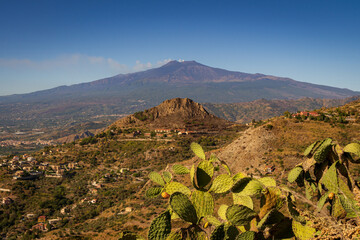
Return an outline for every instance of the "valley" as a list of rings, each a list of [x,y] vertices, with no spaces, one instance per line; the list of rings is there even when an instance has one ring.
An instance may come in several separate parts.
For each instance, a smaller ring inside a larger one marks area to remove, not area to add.
[[[145,236],[153,218],[166,208],[166,199],[147,199],[144,194],[151,184],[149,180],[149,173],[153,171],[171,171],[173,164],[181,164],[189,168],[198,161],[190,149],[191,142],[199,143],[204,149],[207,155],[215,154],[235,172],[240,171],[249,176],[258,177],[271,176],[279,183],[290,186],[286,181],[287,173],[303,159],[302,153],[308,145],[316,140],[330,137],[342,146],[359,140],[360,124],[354,121],[338,122],[340,116],[357,116],[360,111],[360,104],[358,100],[340,107],[318,110],[324,114],[335,113],[337,117],[328,122],[308,116],[280,116],[253,123],[248,126],[227,121],[210,114],[199,104],[189,99],[177,99],[166,100],[158,106],[123,118],[109,125],[97,134],[63,144],[48,145],[42,150],[26,154],[1,157],[1,168],[0,195],[3,201],[0,210],[3,221],[0,223],[3,237],[21,236],[29,238],[40,237],[47,239],[69,238],[118,239],[122,232],[130,231]],[[360,168],[351,164],[351,172],[358,181]],[[189,179],[179,176],[182,183],[188,184]]]

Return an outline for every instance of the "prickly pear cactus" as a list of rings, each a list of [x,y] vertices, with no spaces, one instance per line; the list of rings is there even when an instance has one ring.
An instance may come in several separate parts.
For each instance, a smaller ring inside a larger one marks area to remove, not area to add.
[[[215,193],[224,193],[230,190],[233,184],[233,180],[231,176],[227,174],[221,174],[215,178],[212,184],[210,191],[211,191]]]
[[[239,180],[239,181],[235,183],[231,189],[232,192],[236,193],[240,193],[243,195],[253,196],[254,195],[259,195],[263,189],[263,184],[257,180],[249,177],[246,177]]]
[[[241,193],[233,193],[232,196],[233,196],[233,200],[234,204],[237,204],[245,206],[251,209],[253,209],[253,207],[254,207],[252,198],[246,195],[242,195]]]
[[[360,144],[358,143],[352,143],[348,144],[348,145],[344,147],[343,151],[349,153],[355,154],[356,156],[360,157]]]
[[[298,178],[302,176],[303,172],[304,172],[302,167],[298,166],[294,168],[289,172],[288,177],[288,181],[291,183],[295,182]]]
[[[316,162],[319,163],[323,162],[326,158],[328,154],[330,149],[331,149],[332,139],[328,138],[324,140],[317,149],[313,156]]]
[[[184,194],[179,192],[176,192],[171,195],[170,200],[170,204],[171,208],[179,217],[185,221],[195,224],[197,223],[198,219],[195,207],[193,205],[189,199],[187,195]]]
[[[165,186],[165,183],[160,174],[156,172],[150,172],[148,176],[150,179],[151,180],[156,183],[162,186]]]
[[[208,215],[212,215],[214,211],[214,200],[212,196],[209,192],[205,192],[196,190],[192,193],[191,200],[196,210],[197,215],[200,219],[200,217],[204,217]]]
[[[223,204],[221,205],[220,206],[218,210],[218,216],[222,219],[226,221],[226,214],[227,208],[230,206]]]
[[[311,228],[312,222],[308,221],[303,225],[302,223],[298,222],[295,220],[293,220],[292,227],[294,233],[298,240],[306,240],[314,238],[316,231],[316,229],[312,227]]]
[[[245,206],[236,204],[235,205],[229,206],[226,211],[226,219],[231,223],[239,226],[248,224],[253,218],[257,216],[257,213],[251,209]]]
[[[337,172],[336,166],[337,162],[331,165],[331,166],[324,174],[320,182],[325,185],[326,188],[331,192],[336,193],[334,194],[338,193],[339,189],[338,181]]]
[[[169,210],[167,210],[154,219],[151,224],[150,227],[148,235],[148,239],[151,240],[155,240],[166,239],[169,234],[170,234],[171,230],[171,215]]]
[[[222,225],[217,226],[212,233],[210,237],[210,240],[223,240],[225,237],[225,228],[224,224],[220,224]]]
[[[164,179],[166,183],[168,183],[172,180],[172,176],[170,172],[166,171],[165,171],[161,174],[163,174],[163,179]]]
[[[195,154],[197,156],[201,159],[205,160],[205,154],[202,147],[197,143],[193,142],[194,143],[191,143],[190,147],[191,149]]]
[[[181,165],[177,164],[176,164],[172,166],[172,169],[175,174],[183,175],[184,174],[188,174],[190,172],[189,169]]]
[[[202,189],[210,183],[212,179],[214,172],[214,168],[213,164],[206,160],[202,160],[198,165],[195,172],[195,178],[196,184],[200,190],[201,189]]]
[[[256,233],[253,231],[248,231],[244,232],[238,235],[239,236],[235,239],[238,240],[255,240],[256,238]]]
[[[154,198],[160,195],[163,189],[164,188],[157,187],[154,187],[150,188],[146,191],[145,196],[148,198]]]
[[[180,192],[184,194],[189,196],[191,193],[190,189],[188,188],[184,185],[178,182],[170,182],[170,183],[166,185],[165,190],[169,195],[171,195],[176,192]]]

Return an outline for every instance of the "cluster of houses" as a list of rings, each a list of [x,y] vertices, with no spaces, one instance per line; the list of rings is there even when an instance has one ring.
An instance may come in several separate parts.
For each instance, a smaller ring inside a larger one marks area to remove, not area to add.
[[[292,117],[303,116],[309,117],[310,116],[315,117],[319,117],[320,115],[320,114],[314,111],[308,112],[310,111],[302,111],[298,113],[292,115]]]
[[[51,177],[62,178],[66,172],[78,167],[78,163],[56,164],[52,164],[45,162],[39,162],[33,157],[25,154],[20,158],[19,156],[15,156],[11,159],[3,159],[2,163],[0,163],[0,166],[7,167],[11,170],[15,171],[12,179],[19,180],[31,180],[35,179],[40,176],[45,174],[45,177]]]
[[[41,231],[44,232],[49,231],[49,230],[54,228],[54,225],[58,222],[62,220],[60,218],[52,219],[47,219],[47,217],[43,215],[38,217],[37,224],[33,225],[31,229],[32,231],[35,230]],[[34,217],[34,214],[28,214],[27,217],[30,218]]]

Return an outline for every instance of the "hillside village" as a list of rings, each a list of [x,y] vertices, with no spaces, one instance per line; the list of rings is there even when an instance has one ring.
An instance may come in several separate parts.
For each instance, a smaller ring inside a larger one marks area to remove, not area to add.
[[[269,175],[285,185],[286,173],[301,160],[301,153],[307,145],[316,140],[326,137],[331,137],[343,145],[353,141],[358,141],[360,126],[357,121],[360,109],[358,101],[339,108],[300,112],[253,123],[248,126],[233,124],[208,115],[195,104],[191,106],[201,110],[200,118],[194,114],[194,119],[184,121],[182,115],[190,110],[183,110],[182,99],[178,109],[170,113],[166,109],[168,119],[176,119],[160,127],[163,112],[158,109],[149,110],[145,113],[159,112],[159,120],[151,119],[141,120],[131,115],[116,122],[100,133],[64,144],[49,146],[35,153],[2,157],[0,168],[1,179],[0,190],[1,203],[0,214],[7,221],[0,222],[3,237],[10,237],[19,234],[25,236],[53,238],[87,236],[97,239],[117,239],[121,231],[133,231],[145,234],[153,216],[159,213],[165,207],[166,201],[159,199],[149,200],[144,197],[144,190],[149,186],[148,175],[151,171],[161,171],[169,168],[176,163],[181,163],[190,168],[195,160],[189,148],[190,143],[195,141],[202,145],[208,153],[214,153],[235,171],[240,171],[257,178]],[[319,118],[323,115],[330,118],[329,123]],[[352,172],[358,175],[359,167],[353,167]],[[341,116],[348,122],[338,122]],[[179,104],[179,99],[168,104]],[[215,124],[221,124],[222,128],[215,128]]]

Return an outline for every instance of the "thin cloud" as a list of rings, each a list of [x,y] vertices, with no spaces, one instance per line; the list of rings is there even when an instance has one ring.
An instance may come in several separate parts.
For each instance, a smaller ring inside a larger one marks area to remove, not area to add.
[[[96,67],[103,68],[107,69],[113,73],[127,73],[148,70],[148,69],[161,66],[172,60],[170,59],[166,59],[158,61],[154,64],[150,63],[151,62],[143,63],[138,60],[135,63],[135,65],[131,66],[121,63],[112,58],[107,58],[100,56],[90,56],[79,54],[73,54],[71,55],[63,55],[53,59],[40,60],[20,59],[0,59],[0,67],[13,68],[27,68],[43,70],[45,69],[66,68],[73,68],[78,66],[85,67]]]

